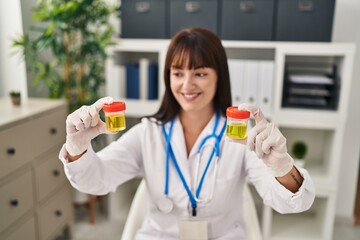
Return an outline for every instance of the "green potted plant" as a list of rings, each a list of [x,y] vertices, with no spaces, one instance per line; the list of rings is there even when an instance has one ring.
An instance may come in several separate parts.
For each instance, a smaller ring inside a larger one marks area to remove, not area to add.
[[[21,104],[21,93],[18,91],[11,91],[9,94],[13,105],[16,106],[20,106]]]
[[[297,141],[295,142],[294,142],[291,149],[291,153],[294,159],[295,163],[295,165],[300,166],[298,167],[303,167],[305,163],[305,160],[304,160],[307,153],[308,148],[306,143],[303,141]]]
[[[32,83],[36,85],[41,83],[47,86],[49,98],[60,98],[65,97],[69,102],[70,112],[82,105],[91,103],[99,97],[99,89],[105,82],[104,69],[106,56],[106,47],[114,43],[112,40],[113,29],[108,20],[111,15],[119,11],[118,7],[110,6],[103,0],[38,0],[38,4],[34,10],[33,20],[38,24],[31,27],[32,35],[24,34],[13,40],[13,46],[19,49],[24,57],[29,71],[35,74]],[[34,35],[38,37],[29,37]]]

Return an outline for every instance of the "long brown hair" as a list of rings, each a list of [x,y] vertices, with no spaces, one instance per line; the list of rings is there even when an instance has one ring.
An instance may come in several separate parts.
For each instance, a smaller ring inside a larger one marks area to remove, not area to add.
[[[219,112],[225,116],[227,107],[231,105],[231,99],[230,80],[226,54],[219,38],[213,33],[208,30],[200,28],[183,29],[173,37],[170,43],[167,53],[164,70],[165,92],[160,108],[153,116],[156,120],[165,123],[171,120],[180,111],[180,106],[173,95],[170,86],[170,69],[173,64],[184,67],[185,63],[188,69],[192,69],[201,66],[215,69],[218,77],[217,87],[213,102],[215,111]]]

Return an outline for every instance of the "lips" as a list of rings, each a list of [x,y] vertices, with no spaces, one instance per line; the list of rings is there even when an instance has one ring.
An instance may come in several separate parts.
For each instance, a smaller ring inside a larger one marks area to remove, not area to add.
[[[185,100],[189,101],[193,101],[201,94],[199,93],[182,93],[182,95],[185,99]]]

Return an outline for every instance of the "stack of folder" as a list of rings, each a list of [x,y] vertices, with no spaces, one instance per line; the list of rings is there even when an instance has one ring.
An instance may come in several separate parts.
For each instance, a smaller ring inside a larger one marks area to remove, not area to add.
[[[250,103],[259,106],[262,110],[266,117],[270,117],[272,113],[273,95],[274,73],[274,62],[265,60],[256,60],[234,59],[228,59],[229,68],[231,85],[232,103],[234,105],[238,105],[241,103]]]
[[[283,93],[283,98],[282,103],[283,107],[306,108],[319,109],[336,110],[338,101],[339,89],[340,87],[336,72],[336,65],[329,66],[326,64],[292,63],[286,65]]]
[[[113,70],[112,83],[110,91],[110,95],[116,98],[123,98],[145,100],[154,100],[158,99],[158,65],[155,63],[151,63],[149,59],[142,58],[137,62],[127,63],[124,65],[116,65]]]

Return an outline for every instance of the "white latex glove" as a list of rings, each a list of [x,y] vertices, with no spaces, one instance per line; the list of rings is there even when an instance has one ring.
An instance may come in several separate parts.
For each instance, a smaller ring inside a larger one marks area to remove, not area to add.
[[[252,128],[248,134],[247,145],[250,150],[255,152],[260,159],[267,165],[272,173],[276,177],[280,177],[286,175],[292,168],[294,164],[293,158],[288,154],[286,144],[286,139],[279,130],[273,123],[269,123],[265,118],[263,114],[259,108],[253,105],[244,103],[239,105],[238,108],[240,110],[247,110],[254,116],[256,125]]]
[[[83,106],[67,116],[66,123],[66,140],[65,147],[68,153],[72,156],[77,156],[81,154],[87,150],[88,146],[92,139],[99,135],[103,133],[112,133],[106,130],[105,123],[100,119],[99,112],[102,108],[104,104],[109,104],[113,102],[113,98],[109,97],[105,97],[98,100],[93,104],[89,106]]]

